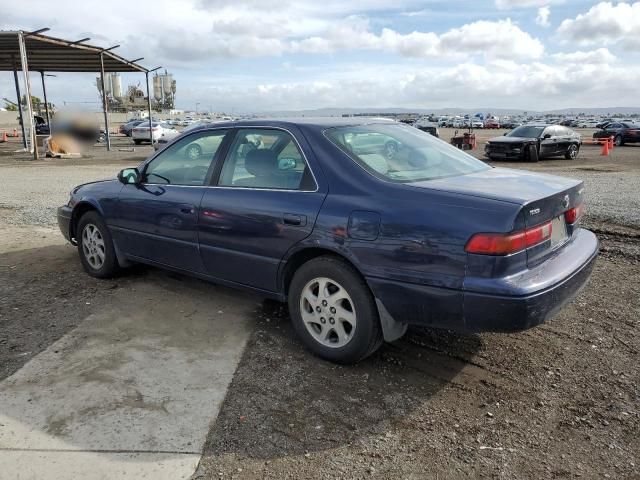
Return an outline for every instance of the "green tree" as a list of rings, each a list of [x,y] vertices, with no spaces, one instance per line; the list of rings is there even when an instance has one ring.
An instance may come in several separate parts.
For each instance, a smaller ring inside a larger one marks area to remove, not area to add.
[[[17,111],[18,109],[16,105],[5,101],[5,103],[4,108],[8,111]]]

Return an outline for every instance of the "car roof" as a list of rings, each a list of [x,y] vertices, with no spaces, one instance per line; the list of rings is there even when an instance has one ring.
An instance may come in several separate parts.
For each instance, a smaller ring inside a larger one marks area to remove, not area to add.
[[[397,124],[398,122],[389,119],[376,117],[301,117],[297,118],[259,118],[217,122],[199,127],[200,129],[231,127],[276,127],[285,128],[293,126],[299,126],[308,127],[320,130],[333,127],[362,125],[373,124]]]

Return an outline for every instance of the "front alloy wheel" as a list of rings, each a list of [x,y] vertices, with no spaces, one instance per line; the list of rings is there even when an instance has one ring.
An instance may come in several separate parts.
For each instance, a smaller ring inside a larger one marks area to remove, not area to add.
[[[102,278],[112,277],[118,272],[119,268],[113,243],[108,227],[99,213],[95,211],[88,211],[80,217],[74,229],[77,234],[75,237],[77,241],[77,246],[81,262],[86,272],[93,277]]]
[[[307,330],[318,343],[330,348],[338,348],[347,345],[352,339],[356,329],[357,317],[353,302],[348,292],[337,282],[324,276],[309,281],[304,288],[300,300],[300,309],[303,321]]]
[[[105,251],[105,245],[103,237],[99,229],[93,224],[89,223],[84,226],[82,234],[82,249],[85,257],[89,265],[95,270],[100,270],[104,264],[106,252]]]

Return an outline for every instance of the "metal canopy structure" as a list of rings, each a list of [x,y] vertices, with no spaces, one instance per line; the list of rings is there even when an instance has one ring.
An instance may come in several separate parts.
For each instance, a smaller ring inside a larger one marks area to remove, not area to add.
[[[42,34],[49,28],[43,28],[32,32],[22,31],[0,31],[0,71],[12,71],[14,76],[25,150],[33,151],[34,158],[38,159],[37,139],[33,121],[33,113],[30,101],[26,102],[26,111],[29,128],[26,132],[17,71],[22,71],[24,77],[25,93],[26,98],[31,98],[30,72],[40,72],[45,99],[46,118],[50,119],[48,102],[46,102],[45,72],[101,72],[102,98],[107,148],[111,148],[104,78],[104,72],[133,72],[144,73],[146,78],[150,136],[153,141],[151,110],[151,101],[149,93],[149,73],[161,67],[149,70],[136,63],[143,58],[130,61],[112,52],[118,45],[107,48],[93,46],[83,43],[91,38],[70,41]]]
[[[133,72],[146,73],[147,69],[134,62],[129,61],[107,49],[76,42],[69,41],[36,33],[13,31],[0,32],[0,71],[14,71],[15,62],[20,60],[20,34],[23,34],[29,65],[29,69],[38,72],[101,72],[100,54],[104,58],[104,72]]]

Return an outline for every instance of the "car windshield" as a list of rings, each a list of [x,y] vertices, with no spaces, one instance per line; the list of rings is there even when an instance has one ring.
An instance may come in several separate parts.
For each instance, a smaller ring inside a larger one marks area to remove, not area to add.
[[[516,128],[507,134],[506,136],[510,137],[533,138],[539,138],[543,131],[545,127],[541,126],[528,126],[524,125],[526,126],[521,126]]]
[[[325,132],[326,137],[344,151],[368,172],[382,179],[402,183],[407,183],[463,175],[489,169],[487,164],[438,139],[431,135],[414,128],[400,124],[372,124],[355,126],[328,128]]]

